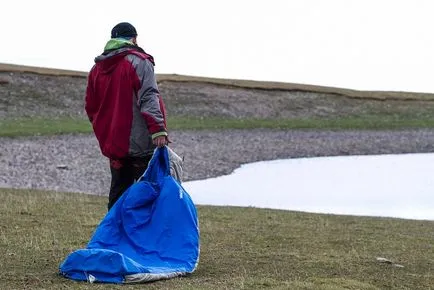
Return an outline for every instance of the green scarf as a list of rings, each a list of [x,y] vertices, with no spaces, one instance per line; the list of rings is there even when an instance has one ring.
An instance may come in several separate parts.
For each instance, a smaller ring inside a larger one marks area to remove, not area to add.
[[[107,43],[104,48],[104,51],[114,50],[126,46],[134,45],[135,44],[130,41],[122,38],[113,38],[115,39],[110,39]]]

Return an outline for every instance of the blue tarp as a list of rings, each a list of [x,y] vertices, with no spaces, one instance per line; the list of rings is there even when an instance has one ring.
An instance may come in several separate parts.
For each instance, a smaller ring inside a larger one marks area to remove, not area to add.
[[[122,283],[151,281],[189,274],[195,270],[199,260],[199,228],[196,208],[191,198],[178,181],[171,176],[168,152],[166,146],[155,150],[154,155],[147,170],[140,180],[131,186],[108,212],[97,228],[86,248],[77,250],[68,255],[59,268],[61,274],[69,279],[93,282]]]

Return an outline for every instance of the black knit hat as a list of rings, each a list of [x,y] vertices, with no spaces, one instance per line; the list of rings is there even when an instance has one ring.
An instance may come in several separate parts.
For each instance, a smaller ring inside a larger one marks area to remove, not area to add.
[[[113,27],[113,28],[111,32],[111,38],[117,38],[121,37],[126,38],[132,38],[137,36],[137,34],[136,30],[134,26],[127,22],[122,22]]]

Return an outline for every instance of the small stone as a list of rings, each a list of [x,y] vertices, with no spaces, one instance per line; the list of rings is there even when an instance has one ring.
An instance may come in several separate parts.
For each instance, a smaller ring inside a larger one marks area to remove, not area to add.
[[[56,168],[59,169],[64,170],[68,170],[69,169],[67,165],[57,165]]]
[[[385,263],[392,264],[392,261],[388,259],[381,257],[377,257],[376,260],[381,263]]]

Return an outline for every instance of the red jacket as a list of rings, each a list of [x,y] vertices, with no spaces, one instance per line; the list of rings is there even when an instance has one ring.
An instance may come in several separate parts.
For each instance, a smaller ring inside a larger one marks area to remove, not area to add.
[[[167,135],[165,106],[159,92],[155,78],[153,66],[153,57],[145,53],[138,48],[124,47],[100,56],[95,59],[96,63],[89,73],[85,104],[85,109],[92,124],[95,135],[99,143],[102,154],[111,159],[120,159],[128,156],[141,157],[151,153],[155,148],[152,142],[152,138],[161,135]]]

